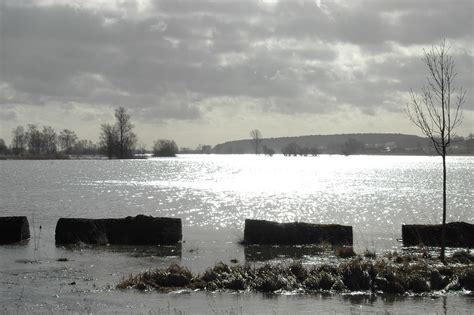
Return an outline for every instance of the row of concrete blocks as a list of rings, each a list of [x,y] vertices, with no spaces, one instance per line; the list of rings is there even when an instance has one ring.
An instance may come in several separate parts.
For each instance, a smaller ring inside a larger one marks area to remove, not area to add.
[[[176,244],[182,240],[182,224],[180,218],[167,218],[138,215],[133,217],[113,219],[60,218],[57,223],[55,233],[55,243],[59,245],[82,243],[103,245],[107,244],[130,245],[165,245]],[[245,219],[244,239],[243,243],[249,244],[299,245],[306,244],[328,244],[334,246],[353,246],[352,226],[348,226],[333,224],[323,225],[298,222],[288,223],[280,223],[262,220]],[[402,237],[404,246],[439,246],[441,242],[441,225],[402,225]],[[0,217],[0,244],[5,244],[19,242],[30,238],[29,224],[26,216],[15,216],[11,217]],[[447,223],[446,244],[450,247],[474,247],[474,225],[463,222]]]

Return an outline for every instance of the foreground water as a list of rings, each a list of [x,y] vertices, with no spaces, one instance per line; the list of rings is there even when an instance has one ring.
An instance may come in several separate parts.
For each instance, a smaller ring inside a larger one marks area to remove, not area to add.
[[[385,309],[403,313],[433,310],[437,312],[452,311],[470,311],[473,299],[462,295],[437,298],[409,298],[321,296],[304,296],[296,295],[268,297],[256,294],[196,293],[169,294],[122,292],[113,289],[118,280],[130,273],[178,262],[199,272],[219,261],[229,262],[235,258],[239,261],[286,260],[288,252],[271,249],[266,251],[238,245],[243,236],[244,218],[268,219],[282,222],[301,221],[320,223],[337,223],[353,225],[356,250],[370,249],[378,251],[400,249],[401,223],[439,223],[441,211],[441,165],[439,157],[369,156],[269,157],[248,155],[234,156],[182,156],[171,159],[112,161],[0,161],[0,215],[27,215],[30,221],[33,237],[27,244],[0,247],[0,303],[4,310],[59,311],[67,310],[88,311],[141,311],[154,310],[160,313],[214,313],[245,313],[311,311],[320,310],[365,312]],[[59,217],[121,217],[139,214],[178,217],[183,219],[183,244],[175,247],[55,247],[54,242],[54,228]],[[474,157],[448,157],[448,221],[462,220],[472,223],[474,219]],[[336,258],[318,254],[297,256],[308,264]],[[68,261],[56,261],[64,257]]]

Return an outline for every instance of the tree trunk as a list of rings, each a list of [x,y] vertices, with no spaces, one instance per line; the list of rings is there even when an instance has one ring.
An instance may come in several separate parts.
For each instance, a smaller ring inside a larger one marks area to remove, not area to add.
[[[446,150],[447,149],[443,148],[442,156],[443,166],[443,212],[442,225],[441,246],[440,258],[443,263],[445,263],[445,258],[446,236]]]
[[[124,157],[124,149],[123,138],[123,134],[122,127],[120,127],[120,159],[123,159]]]

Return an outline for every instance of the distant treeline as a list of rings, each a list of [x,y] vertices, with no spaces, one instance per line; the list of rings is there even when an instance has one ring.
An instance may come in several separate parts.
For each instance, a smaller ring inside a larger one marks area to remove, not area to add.
[[[179,149],[177,145],[173,140],[161,139],[156,140],[151,150],[147,150],[145,146],[138,144],[138,139],[133,130],[134,126],[131,122],[131,116],[121,107],[115,110],[115,124],[101,124],[98,144],[86,139],[79,139],[74,131],[65,128],[58,133],[50,126],[41,127],[31,123],[25,127],[19,126],[12,131],[12,140],[9,146],[0,137],[0,155],[7,158],[42,159],[54,159],[69,158],[73,156],[104,156],[110,159],[124,159],[151,154],[157,157],[173,157],[178,153],[187,154],[244,154],[253,153],[269,155],[280,153],[286,156],[314,156],[320,154],[389,154],[412,155],[427,155],[435,154],[433,147],[428,139],[412,135],[394,134],[358,134],[318,135],[294,137],[270,138],[260,138],[260,131],[257,138],[226,142],[212,147],[208,145],[199,145],[196,149],[184,148]],[[474,155],[474,134],[464,137],[455,137],[449,149],[448,154],[462,155]]]
[[[110,159],[123,159],[134,158],[138,156],[142,157],[146,154],[152,154],[157,157],[173,157],[180,152],[177,145],[173,140],[159,139],[155,141],[152,150],[147,150],[145,146],[138,144],[138,138],[133,131],[134,126],[131,122],[131,117],[122,106],[114,112],[115,124],[101,124],[100,129],[99,142],[95,143],[90,140],[83,139],[79,139],[75,131],[68,129],[63,129],[58,133],[50,126],[40,126],[33,124],[29,124],[25,127],[21,126],[16,127],[12,132],[12,140],[9,146],[0,137],[0,156],[8,158],[31,159],[66,159],[72,156],[104,156]],[[210,153],[212,147],[207,145],[200,145],[197,149],[193,150],[189,149],[182,149],[182,153]]]
[[[340,134],[338,135],[317,135],[294,137],[268,138],[263,138],[259,140],[259,148],[258,153],[271,155],[275,153],[280,153],[287,156],[329,154],[341,154],[345,155],[362,154],[375,154],[426,155],[436,155],[429,139],[412,135],[394,134]],[[244,154],[255,153],[255,140],[249,139],[231,141],[216,145],[212,150],[212,153],[221,154]],[[448,151],[449,154],[462,155],[474,155],[474,133],[466,137],[454,137]]]
[[[22,126],[16,127],[12,132],[12,141],[10,146],[6,145],[3,139],[0,139],[0,155],[9,156],[13,156],[25,158],[66,158],[70,155],[97,155],[99,151],[98,145],[91,141],[86,139],[79,139],[75,132],[68,129],[64,129],[58,133],[53,128],[49,126],[40,127],[34,124],[29,124],[26,128]]]

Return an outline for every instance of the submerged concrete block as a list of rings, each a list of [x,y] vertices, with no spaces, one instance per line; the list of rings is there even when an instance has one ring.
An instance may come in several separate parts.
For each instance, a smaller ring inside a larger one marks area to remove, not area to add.
[[[55,231],[55,238],[56,244],[73,244],[81,242],[88,244],[93,244],[104,245],[108,243],[104,221],[106,219],[68,218],[60,218],[57,223]]]
[[[318,244],[327,243],[331,245],[347,245],[352,246],[353,242],[352,226],[347,226],[332,224],[328,225],[297,222],[289,223],[279,223],[270,221],[246,219],[245,223],[244,238],[244,243],[249,244],[265,244],[286,245],[309,244]]]
[[[0,244],[8,244],[18,242],[29,239],[30,237],[29,223],[26,216],[10,216],[8,217],[0,217]]]
[[[423,225],[402,225],[402,237],[404,246],[416,246],[420,245],[429,246],[441,246],[442,225]],[[474,247],[474,224],[470,224],[465,222],[452,222],[446,224],[446,246],[453,247]]]
[[[57,223],[55,236],[56,244],[72,244],[80,242],[91,244],[147,245],[170,244],[174,244],[182,240],[182,228],[181,219],[175,218],[167,218],[138,215],[134,217],[103,219],[65,218],[60,218]]]

